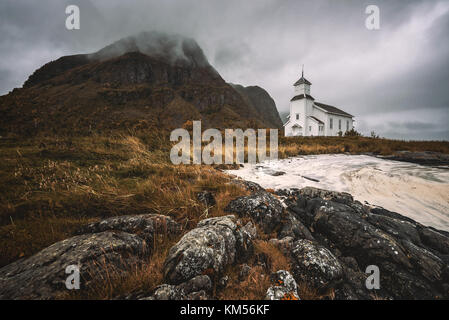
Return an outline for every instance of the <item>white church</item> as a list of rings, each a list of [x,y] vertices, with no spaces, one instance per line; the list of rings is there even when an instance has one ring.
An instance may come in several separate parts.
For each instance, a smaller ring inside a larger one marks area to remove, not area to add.
[[[333,106],[317,102],[310,94],[311,82],[304,78],[304,70],[302,70],[302,76],[294,85],[294,91],[295,95],[290,101],[290,113],[284,126],[285,136],[338,136],[340,131],[344,135],[346,131],[350,131],[353,127],[353,116]]]

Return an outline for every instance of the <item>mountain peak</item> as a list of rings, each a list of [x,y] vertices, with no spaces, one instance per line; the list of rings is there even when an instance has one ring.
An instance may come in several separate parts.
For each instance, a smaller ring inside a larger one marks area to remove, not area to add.
[[[211,67],[206,57],[197,42],[193,39],[176,34],[168,34],[155,31],[149,32],[142,32],[119,40],[94,53],[89,55],[89,58],[97,60],[103,60],[117,57],[130,52],[140,52],[153,58],[161,60],[174,66],[195,67]]]

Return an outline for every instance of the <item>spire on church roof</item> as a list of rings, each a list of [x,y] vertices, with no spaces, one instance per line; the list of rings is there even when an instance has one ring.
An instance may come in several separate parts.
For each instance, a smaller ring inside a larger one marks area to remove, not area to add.
[[[303,84],[311,85],[311,81],[310,83],[308,80],[304,78],[304,65],[302,65],[302,71],[301,78],[299,80],[294,83],[294,87],[295,86]]]

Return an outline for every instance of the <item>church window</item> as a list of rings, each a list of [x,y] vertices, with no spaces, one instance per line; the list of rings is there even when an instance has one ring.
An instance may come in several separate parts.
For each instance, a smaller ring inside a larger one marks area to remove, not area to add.
[[[339,119],[339,130],[341,130],[341,119]]]
[[[299,120],[299,113],[297,113],[296,116],[296,120]]]
[[[348,132],[349,128],[349,122],[347,119],[346,124],[346,129]]]
[[[310,125],[309,127],[309,131],[312,131],[312,127]]]
[[[330,129],[333,129],[333,118],[330,118]]]

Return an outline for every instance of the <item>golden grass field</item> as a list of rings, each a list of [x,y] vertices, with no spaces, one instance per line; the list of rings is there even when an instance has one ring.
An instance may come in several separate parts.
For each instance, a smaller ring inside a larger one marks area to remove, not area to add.
[[[117,134],[108,136],[96,135],[81,137],[45,137],[0,139],[0,259],[0,266],[31,255],[51,244],[71,236],[80,226],[109,216],[150,213],[169,215],[184,226],[184,233],[195,227],[198,221],[207,217],[224,215],[224,208],[230,200],[248,193],[237,185],[228,183],[231,178],[213,166],[199,165],[172,165],[169,158],[170,144],[160,135],[148,135],[144,134],[128,135]],[[449,142],[409,142],[360,137],[340,137],[330,138],[279,138],[279,158],[305,154],[336,153],[348,152],[353,153],[372,152],[382,154],[390,154],[397,150],[449,152]],[[106,274],[104,279],[91,289],[61,298],[74,298],[109,299],[140,291],[149,291],[162,282],[162,265],[169,249],[179,238],[167,238],[154,243],[155,249],[146,265],[129,271],[127,275]],[[244,282],[231,282],[226,289],[214,293],[220,299],[263,299],[269,284],[270,271],[290,268],[288,261],[278,249],[268,243],[271,235],[264,235],[259,229],[260,239],[256,244],[257,254],[264,255],[269,262],[267,271],[256,265]],[[196,199],[196,192],[207,190],[214,192],[217,203],[214,207],[208,208]],[[317,298],[316,294],[301,286],[302,297]],[[231,275],[239,271],[233,267],[225,272]]]

